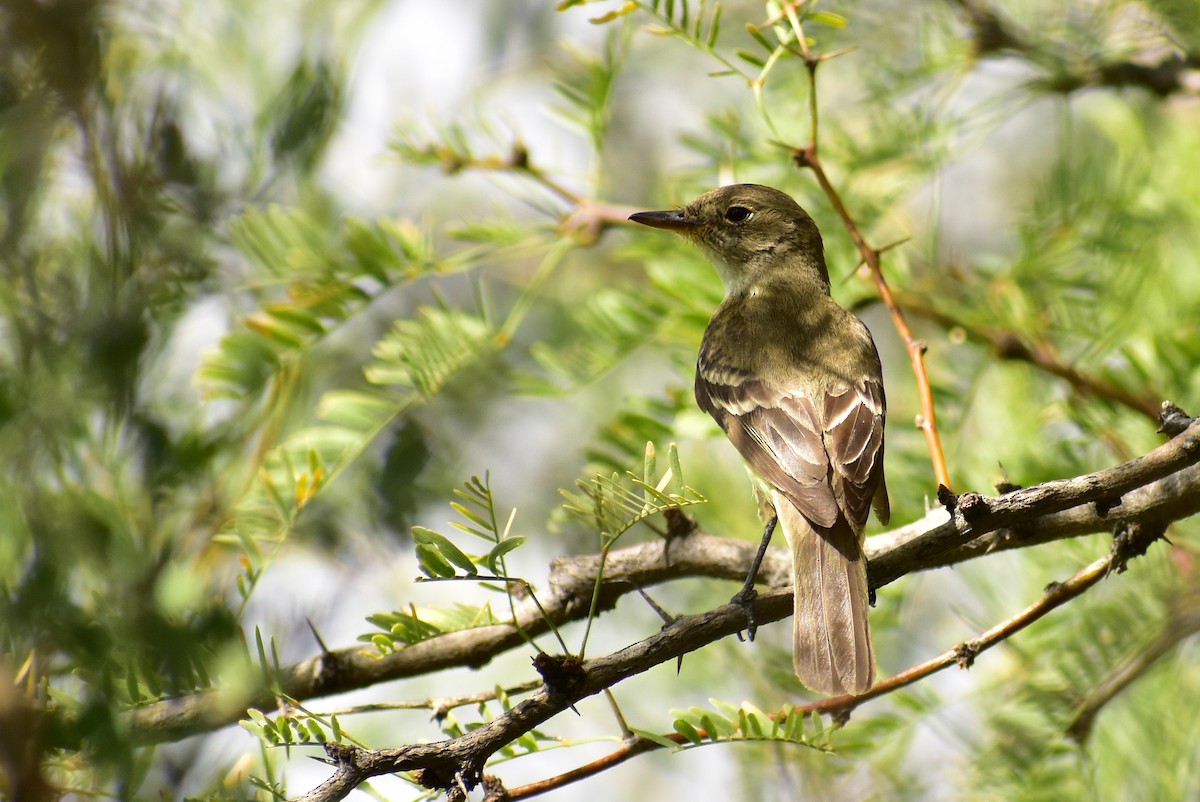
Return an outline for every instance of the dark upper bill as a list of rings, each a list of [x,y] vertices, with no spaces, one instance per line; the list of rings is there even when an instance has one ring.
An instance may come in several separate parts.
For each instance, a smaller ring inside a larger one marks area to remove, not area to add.
[[[690,228],[698,225],[698,221],[685,215],[682,210],[669,210],[667,211],[649,211],[636,213],[628,217],[630,221],[656,228],[671,230],[680,230]]]

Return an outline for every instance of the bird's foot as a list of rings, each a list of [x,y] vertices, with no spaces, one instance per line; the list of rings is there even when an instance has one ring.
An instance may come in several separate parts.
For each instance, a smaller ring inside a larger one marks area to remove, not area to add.
[[[749,583],[730,599],[730,603],[742,607],[747,619],[746,634],[748,641],[753,642],[757,631],[757,624],[754,609],[754,603],[759,594],[754,585]],[[739,640],[743,639],[740,631],[738,635]]]

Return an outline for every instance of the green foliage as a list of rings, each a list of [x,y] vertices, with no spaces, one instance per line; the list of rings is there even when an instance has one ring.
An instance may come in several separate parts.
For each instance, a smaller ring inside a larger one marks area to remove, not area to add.
[[[1178,624],[1171,611],[1189,599],[1161,553],[1152,554],[1129,569],[1138,574],[1138,584],[1114,582],[1080,600],[1067,627],[1046,621],[1031,628],[1026,636],[1009,648],[1005,668],[980,694],[996,694],[1001,701],[988,709],[983,728],[972,737],[979,760],[973,763],[969,782],[981,794],[1016,799],[1075,798],[1121,799],[1131,795],[1149,798],[1173,798],[1182,793],[1200,769],[1193,755],[1193,726],[1185,711],[1179,710],[1178,699],[1195,691],[1195,675],[1174,658],[1154,667],[1151,674],[1103,711],[1104,724],[1081,743],[1068,735],[1089,690],[1103,687],[1107,676],[1129,658],[1142,654]],[[1161,771],[1141,764],[1143,745],[1152,741],[1157,758],[1181,771]]]
[[[478,477],[473,477],[461,488],[455,488],[454,493],[462,502],[451,502],[451,506],[466,522],[452,522],[452,526],[459,531],[482,539],[491,547],[487,553],[477,557],[469,558],[452,543],[450,539],[424,527],[414,527],[413,535],[419,549],[424,545],[444,561],[451,563],[473,576],[478,574],[478,565],[484,566],[494,574],[502,572],[504,555],[525,543],[525,538],[509,534],[516,514],[515,507],[501,527],[488,477],[481,481]]]
[[[414,607],[408,612],[377,613],[368,617],[369,621],[385,632],[358,636],[360,641],[369,642],[376,646],[381,655],[385,655],[405,646],[409,646],[442,634],[502,623],[492,612],[490,604],[479,606],[457,604],[452,606],[418,610]],[[418,546],[418,557],[424,561],[441,559],[439,555],[425,557]],[[443,576],[430,570],[430,576]],[[453,576],[452,569],[444,576]]]
[[[656,468],[656,449],[649,441],[646,445],[644,469],[642,479],[629,471],[624,478],[615,473],[608,476],[598,475],[591,479],[577,481],[578,492],[559,490],[565,500],[564,509],[573,516],[585,522],[599,533],[603,550],[609,549],[621,535],[652,516],[706,502],[705,498],[683,483],[677,448],[672,444],[668,450],[669,467],[659,479]]]
[[[957,489],[985,489],[999,477],[1024,485],[1110,465],[1158,443],[1141,399],[1200,407],[1200,183],[1200,124],[1187,90],[1119,83],[1120,67],[1195,58],[1200,35],[1192,2],[987,3],[1010,42],[987,40],[955,3],[899,15],[886,3],[561,2],[600,27],[564,49],[546,4],[527,10],[537,23],[479,35],[489,88],[462,118],[432,122],[402,103],[381,174],[400,177],[384,208],[370,209],[330,151],[364,121],[349,117],[361,63],[355,49],[380,3],[345,8],[319,0],[284,10],[222,4],[181,10],[178,21],[132,3],[87,2],[71,11],[21,2],[5,9],[0,49],[0,681],[15,689],[4,731],[41,734],[0,762],[79,794],[128,798],[287,799],[286,763],[303,743],[397,744],[395,732],[347,735],[348,713],[324,714],[282,694],[289,663],[316,648],[286,630],[306,605],[361,605],[356,584],[327,588],[292,570],[306,561],[376,574],[382,562],[423,579],[419,591],[395,582],[360,642],[381,658],[439,635],[508,623],[542,578],[517,573],[571,547],[544,534],[546,519],[587,535],[603,555],[641,524],[713,500],[712,511],[749,506],[744,485],[717,487],[707,453],[732,455],[690,398],[691,366],[702,331],[724,290],[700,253],[668,237],[620,231],[625,204],[675,204],[729,177],[775,184],[795,194],[822,226],[836,295],[868,317],[887,361],[889,484],[897,523],[920,516],[932,490],[924,441],[908,424],[920,410],[912,377],[870,284],[853,277],[859,256],[823,192],[791,160],[816,129],[831,181],[872,246],[885,247],[884,270],[922,341]],[[1181,620],[1196,523],[1175,525],[1170,562],[1159,551],[978,661],[960,698],[935,682],[887,698],[837,732],[820,718],[719,702],[671,714],[684,747],[739,742],[784,746],[811,793],[918,799],[960,788],[981,798],[1183,798],[1197,786],[1194,643],[1172,648],[1101,712],[1082,746],[1064,734],[1089,692]],[[1102,547],[1058,544],[960,569],[953,602],[923,600],[921,580],[888,587],[874,615],[883,660],[918,660],[964,617],[984,627],[1011,614]],[[186,754],[141,747],[126,726],[131,710],[198,691],[237,708],[275,696],[278,710],[249,710],[241,726],[257,739],[233,771],[206,758],[176,781]],[[794,693],[784,656],[762,642],[736,673],[704,666],[705,695],[745,698],[752,665],[754,702],[771,710]],[[458,737],[514,706],[499,685],[492,694],[458,693],[421,737]],[[554,721],[503,747],[488,765],[612,734],[613,726],[582,715],[599,735],[567,739]],[[598,617],[600,574],[583,643],[612,619],[606,642],[645,637],[637,616]],[[969,730],[938,753],[928,781],[920,761],[938,727]],[[626,700],[630,721],[663,721],[665,695]],[[457,518],[445,532],[413,524],[450,497]],[[707,586],[664,602],[671,611],[720,602]],[[498,503],[489,474],[458,486],[458,477],[490,468],[523,513]],[[755,796],[775,769],[745,772],[748,799]],[[583,474],[556,510],[550,489]],[[516,83],[540,105],[506,105]],[[663,747],[681,745],[661,731],[634,731]],[[780,752],[749,747],[744,761],[777,760]],[[650,443],[670,443],[664,469]],[[679,449],[698,489],[683,484]],[[503,50],[515,41],[535,59]]]
[[[808,714],[786,707],[774,716],[769,716],[751,704],[737,706],[715,699],[709,699],[712,708],[693,707],[687,710],[676,710],[671,713],[675,718],[673,725],[674,731],[683,736],[689,746],[695,746],[726,741],[749,741],[790,743],[828,752],[830,731],[825,727],[820,716]]]
[[[366,378],[373,384],[413,389],[426,399],[434,396],[454,374],[481,358],[485,351],[494,345],[491,339],[494,335],[480,317],[454,310],[427,307],[420,310],[418,318],[397,320],[390,335],[376,342],[372,352],[377,361],[365,367]]]

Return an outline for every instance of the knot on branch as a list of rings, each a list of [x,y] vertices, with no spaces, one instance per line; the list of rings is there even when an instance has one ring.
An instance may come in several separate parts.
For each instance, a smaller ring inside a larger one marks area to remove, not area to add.
[[[542,678],[549,692],[557,696],[572,696],[580,689],[586,677],[581,657],[574,655],[553,656],[544,652],[539,652],[532,660],[534,668]]]
[[[1109,573],[1123,573],[1126,569],[1129,561],[1146,553],[1153,542],[1160,539],[1165,539],[1165,527],[1160,524],[1145,524],[1133,522],[1120,524],[1115,528],[1110,560]]]
[[[493,775],[488,775],[484,774],[482,780],[482,787],[485,795],[484,796],[483,802],[507,802],[510,798],[509,793],[500,778]]]
[[[968,492],[957,497],[957,507],[964,517],[969,523],[978,521],[990,511],[988,504],[984,496],[975,492]]]
[[[481,778],[480,769],[466,766],[458,768],[452,760],[415,770],[410,774],[422,787],[433,790],[441,790],[446,792],[448,802],[466,802],[467,792],[479,785]]]
[[[347,743],[325,742],[324,747],[328,760],[316,759],[320,762],[324,762],[342,770],[348,769],[353,770],[359,769],[358,756],[361,751],[360,747]]]
[[[693,533],[697,529],[695,519],[685,514],[681,509],[671,508],[664,511],[663,516],[667,525],[667,535],[668,539],[684,537]]]
[[[332,651],[324,650],[314,662],[311,683],[312,681],[313,695],[324,695],[338,692],[344,689],[348,681],[352,682],[357,670],[355,664],[355,655],[344,650]]]
[[[1119,496],[1114,497],[1098,499],[1092,503],[1098,517],[1105,518],[1111,510],[1121,505],[1123,499]]]
[[[972,641],[959,643],[955,648],[955,662],[958,667],[965,670],[971,668],[976,658],[982,649],[979,643]]]
[[[1158,431],[1171,437],[1175,437],[1187,430],[1196,419],[1189,416],[1178,406],[1170,401],[1163,401],[1159,417],[1160,425]]]

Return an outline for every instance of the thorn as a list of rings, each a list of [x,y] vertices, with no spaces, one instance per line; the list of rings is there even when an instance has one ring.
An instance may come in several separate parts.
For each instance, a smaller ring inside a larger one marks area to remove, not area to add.
[[[305,620],[311,632],[319,646],[323,655],[331,654],[331,651],[323,640],[310,618],[306,617]]]
[[[653,600],[641,587],[636,590],[646,602],[659,616],[664,622],[664,627],[673,623],[678,617],[670,614]]]

